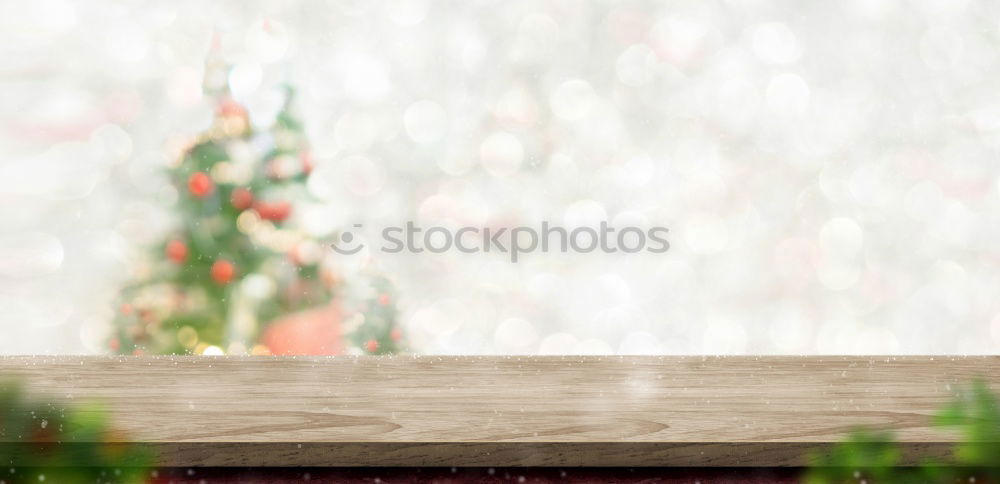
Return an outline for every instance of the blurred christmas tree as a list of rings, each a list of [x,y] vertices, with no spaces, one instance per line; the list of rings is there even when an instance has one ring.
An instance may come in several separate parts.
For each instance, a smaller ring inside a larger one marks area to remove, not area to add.
[[[177,207],[181,221],[179,229],[157,247],[152,262],[141,268],[135,282],[124,289],[111,350],[126,354],[244,354],[341,354],[345,352],[379,354],[399,352],[402,336],[396,325],[395,302],[386,279],[372,275],[373,292],[360,305],[368,309],[357,314],[336,297],[343,284],[321,243],[289,224],[295,201],[308,198],[304,186],[313,165],[301,122],[294,112],[294,91],[288,86],[284,105],[268,132],[255,132],[246,110],[230,97],[226,64],[212,55],[206,65],[205,91],[218,105],[211,127],[187,146],[179,160],[169,168],[169,175],[179,194]]]

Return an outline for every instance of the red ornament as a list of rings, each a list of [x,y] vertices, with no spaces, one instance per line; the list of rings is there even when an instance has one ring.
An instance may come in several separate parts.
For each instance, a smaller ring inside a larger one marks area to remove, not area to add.
[[[109,341],[109,349],[114,352],[118,351],[120,347],[120,343],[119,339],[117,337],[113,338]]]
[[[307,174],[311,173],[315,166],[315,161],[310,150],[305,150],[300,153],[300,160],[302,164],[302,169],[303,173]]]
[[[230,199],[232,206],[238,210],[244,210],[251,207],[253,203],[253,196],[250,190],[245,188],[237,188],[232,191]]]
[[[282,221],[288,218],[292,209],[291,203],[287,201],[276,201],[272,202],[260,201],[254,202],[254,208],[261,218],[265,220],[276,221]]]
[[[208,175],[203,172],[195,172],[188,178],[188,188],[190,193],[196,197],[204,197],[210,194],[214,189],[214,184]]]
[[[171,240],[166,247],[166,256],[172,261],[179,264],[185,261],[188,253],[188,249],[185,243],[179,240]]]
[[[389,305],[391,300],[389,295],[385,293],[379,294],[379,295],[377,300],[379,305],[384,306],[385,306]]]
[[[373,353],[377,351],[379,347],[377,340],[373,339],[371,339],[366,342],[365,347],[365,348],[369,353]]]
[[[235,275],[236,270],[234,264],[224,259],[219,260],[215,261],[211,267],[210,272],[211,277],[217,284],[224,285],[230,283]]]
[[[245,118],[248,116],[245,108],[237,102],[230,98],[226,98],[219,103],[218,110],[218,115],[225,117],[240,117]]]
[[[402,332],[399,328],[395,328],[390,331],[390,336],[392,340],[397,342],[401,340],[402,338]]]
[[[344,340],[341,328],[343,317],[339,305],[331,304],[326,306],[286,315],[266,326],[260,342],[275,355],[343,355]]]

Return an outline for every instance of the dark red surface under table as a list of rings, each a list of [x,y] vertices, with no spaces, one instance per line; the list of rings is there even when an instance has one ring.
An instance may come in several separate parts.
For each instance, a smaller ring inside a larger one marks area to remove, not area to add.
[[[734,468],[298,468],[294,469],[284,468],[171,468],[157,470],[156,484],[269,483],[279,484],[308,482],[325,483],[348,483],[355,482],[389,484],[422,483],[456,484],[461,483],[590,483],[599,484],[668,483],[730,484],[745,483],[797,483],[802,469]]]

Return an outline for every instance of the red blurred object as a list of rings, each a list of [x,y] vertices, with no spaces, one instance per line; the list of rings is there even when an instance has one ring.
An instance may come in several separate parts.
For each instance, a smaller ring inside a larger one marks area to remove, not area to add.
[[[323,307],[304,311],[285,316],[268,325],[261,339],[261,343],[267,347],[273,355],[311,355],[315,356],[343,354],[343,339],[341,327],[342,313],[338,305],[334,303]]]
[[[658,468],[654,467],[636,468],[617,467],[607,468],[581,467],[436,467],[333,467],[311,468],[178,468],[161,468],[151,483],[156,484],[195,484],[207,482],[222,484],[238,483],[297,484],[304,482],[348,483],[427,484],[454,484],[467,483],[490,484],[521,483],[534,484],[557,484],[574,483],[603,484],[795,484],[800,482],[802,468],[756,468],[746,467],[724,468]]]
[[[235,266],[230,262],[226,260],[218,260],[211,265],[210,273],[212,278],[216,283],[224,285],[232,281],[236,271]]]
[[[186,244],[179,240],[172,240],[167,244],[165,252],[169,260],[179,264],[184,262],[186,259],[188,251]]]
[[[391,302],[390,297],[388,294],[383,293],[378,296],[378,303],[383,306],[387,306]]]
[[[373,339],[367,341],[365,346],[366,350],[370,353],[373,353],[377,351],[379,347],[377,340]]]
[[[397,342],[401,340],[402,338],[402,332],[399,328],[395,328],[390,331],[390,336],[392,340]]]
[[[191,194],[197,197],[204,197],[211,193],[214,188],[214,184],[208,175],[203,172],[195,172],[188,178],[188,189]]]
[[[313,159],[311,151],[307,150],[301,152],[300,156],[300,160],[302,164],[302,169],[303,173],[307,174],[311,173],[315,166],[315,160]]]
[[[290,215],[292,207],[291,203],[287,201],[276,201],[272,202],[260,201],[254,202],[254,208],[262,219],[273,221],[283,221]]]
[[[230,199],[232,206],[238,210],[244,210],[251,207],[253,203],[253,196],[251,190],[244,188],[237,188],[232,191]]]
[[[247,111],[244,107],[234,100],[230,98],[228,98],[221,101],[218,106],[218,115],[225,117],[240,117],[244,118],[248,117]]]

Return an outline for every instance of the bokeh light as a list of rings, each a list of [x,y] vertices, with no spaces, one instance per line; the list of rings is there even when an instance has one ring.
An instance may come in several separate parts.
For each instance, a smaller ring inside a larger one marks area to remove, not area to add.
[[[672,249],[664,254],[527,254],[517,265],[498,254],[382,254],[367,251],[339,262],[347,277],[371,257],[398,285],[401,320],[416,352],[454,354],[997,353],[1000,345],[1000,165],[994,159],[1000,144],[1000,38],[997,33],[1000,4],[984,1],[858,1],[824,3],[492,1],[463,4],[417,1],[308,3],[250,2],[144,4],[101,0],[84,5],[48,0],[0,6],[0,80],[6,101],[0,105],[0,198],[7,209],[0,230],[0,353],[86,353],[102,351],[119,285],[141,269],[145,246],[176,223],[169,208],[178,198],[160,172],[213,117],[202,92],[205,57],[214,41],[232,70],[221,80],[250,111],[253,126],[265,129],[280,107],[282,84],[294,85],[317,165],[307,186],[314,200],[296,213],[295,224],[318,238],[362,222],[371,241],[381,226],[414,220],[426,225],[536,226],[544,220],[577,228],[601,223],[667,226]],[[234,146],[217,178],[246,176],[246,147]],[[241,217],[239,230],[253,230],[262,220]],[[248,295],[274,289],[247,281]]]

